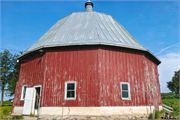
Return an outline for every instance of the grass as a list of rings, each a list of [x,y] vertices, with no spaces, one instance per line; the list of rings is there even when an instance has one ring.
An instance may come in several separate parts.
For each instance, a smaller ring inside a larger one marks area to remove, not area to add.
[[[163,98],[162,103],[171,107],[171,104],[175,105],[179,105],[179,99],[164,99]]]
[[[17,120],[22,119],[23,119],[23,115],[14,115],[14,117],[13,115],[11,119],[19,119]]]
[[[12,106],[13,103],[9,101],[4,101],[3,104],[3,106]]]
[[[7,119],[8,117],[9,116],[10,116],[11,108],[12,110],[12,105],[13,103],[9,101],[5,101],[4,103],[3,101],[3,104],[1,108],[1,119]],[[15,116],[11,116],[11,119],[19,119],[17,120],[22,119],[23,119],[23,115],[13,115]]]
[[[30,116],[30,117],[34,117],[35,115],[31,113]]]
[[[158,112],[160,113],[158,114],[163,114],[167,111],[164,110],[162,110]]]
[[[1,119],[7,119],[7,116],[11,114],[8,114],[11,112],[12,106],[12,102],[6,101],[4,103],[3,101],[3,106],[1,108]]]
[[[154,114],[150,113],[148,119],[153,119],[153,115]]]
[[[155,119],[160,119],[160,113],[161,112],[157,111],[155,113]]]
[[[176,111],[175,111],[170,114],[175,117],[176,117],[180,116],[180,112]]]
[[[173,105],[173,109],[174,111],[170,114],[174,117],[176,117],[180,116],[180,114],[179,109],[180,111],[179,107],[180,107],[179,103],[179,99],[163,99],[162,102],[164,104],[171,107],[171,105]]]

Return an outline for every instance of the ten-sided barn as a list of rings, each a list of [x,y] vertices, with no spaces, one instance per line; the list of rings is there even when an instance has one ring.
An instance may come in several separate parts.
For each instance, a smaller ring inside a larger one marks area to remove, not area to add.
[[[139,113],[144,114],[148,114],[154,110],[152,109],[160,110],[162,106],[157,66],[160,64],[160,60],[153,55],[150,51],[145,48],[119,23],[111,16],[106,14],[93,11],[93,3],[89,1],[85,3],[86,11],[84,12],[75,12],[61,19],[44,35],[30,48],[18,58],[20,63],[20,70],[15,92],[12,112],[16,114],[23,114],[28,115],[31,113],[41,115],[114,115]]]

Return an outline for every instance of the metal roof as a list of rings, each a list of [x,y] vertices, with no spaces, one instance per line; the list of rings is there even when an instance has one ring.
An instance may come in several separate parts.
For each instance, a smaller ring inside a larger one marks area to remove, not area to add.
[[[42,48],[54,47],[61,46],[82,45],[107,45],[123,47],[136,49],[145,51],[149,51],[140,44],[123,26],[110,15],[105,14],[103,13],[92,11],[92,6],[88,4],[86,7],[86,11],[84,12],[75,12],[61,19],[44,34],[38,41],[20,56],[19,57],[19,58],[29,53]]]
[[[58,46],[77,45],[85,45],[98,44],[113,45],[117,46],[134,48],[135,49],[146,50],[126,29],[118,22],[111,16],[106,14],[92,11],[93,12],[80,12],[72,13],[69,15],[61,19],[49,30],[32,46],[24,53],[29,52],[42,48]]]

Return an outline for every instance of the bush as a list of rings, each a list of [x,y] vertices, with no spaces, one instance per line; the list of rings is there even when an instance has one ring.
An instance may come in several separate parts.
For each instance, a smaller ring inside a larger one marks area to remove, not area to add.
[[[150,113],[148,119],[153,119],[153,115],[154,114]]]
[[[173,106],[173,110],[178,112],[179,110],[179,106]]]
[[[13,115],[11,119],[24,119],[23,116],[24,115],[14,115],[14,117]]]
[[[163,99],[179,99],[179,94],[176,94],[171,92],[169,93],[161,93],[162,100]]]
[[[174,111],[170,114],[175,117],[176,117],[180,116],[180,112],[176,111]]]
[[[155,119],[160,119],[159,111],[156,111],[155,114]]]
[[[160,116],[161,115],[165,113],[167,111],[163,110],[160,110],[162,111],[159,111]]]
[[[6,107],[3,111],[3,114],[7,116],[8,114],[9,116],[9,111]]]

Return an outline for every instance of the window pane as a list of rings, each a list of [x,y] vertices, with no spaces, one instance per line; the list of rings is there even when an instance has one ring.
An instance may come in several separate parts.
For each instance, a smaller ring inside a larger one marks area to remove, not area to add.
[[[122,84],[122,90],[128,90],[128,85],[126,84]]]
[[[75,93],[76,92],[72,91],[67,91],[67,98],[74,98],[75,96],[74,92]]]
[[[128,92],[124,92],[123,90],[122,95],[123,98],[128,98]]]
[[[67,90],[74,90],[74,85],[76,84],[72,83],[68,83],[67,86]]]

